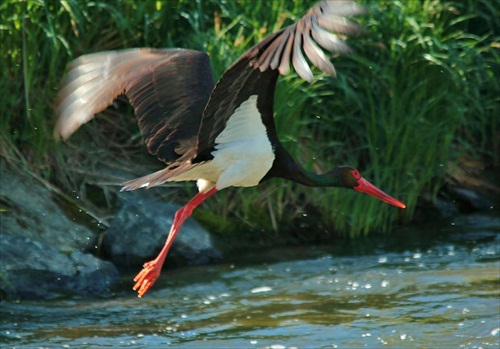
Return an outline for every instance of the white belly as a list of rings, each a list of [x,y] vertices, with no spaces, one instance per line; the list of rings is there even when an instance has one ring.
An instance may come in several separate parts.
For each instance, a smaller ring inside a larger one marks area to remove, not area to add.
[[[200,165],[176,177],[169,179],[173,181],[198,180],[198,187],[201,192],[206,192],[214,186],[219,190],[232,186],[241,186],[245,187],[257,185],[271,168],[274,160],[274,153],[259,112],[257,106],[257,96],[253,95],[238,107],[227,123],[224,131],[219,134],[215,141],[216,145],[215,149],[211,154],[215,157],[210,161]]]

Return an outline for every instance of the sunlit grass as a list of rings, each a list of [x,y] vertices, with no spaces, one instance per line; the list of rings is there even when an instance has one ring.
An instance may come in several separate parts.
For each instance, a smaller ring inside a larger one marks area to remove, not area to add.
[[[389,231],[395,223],[411,221],[421,194],[437,195],[448,163],[455,161],[463,154],[482,157],[496,167],[500,158],[499,109],[499,1],[393,1],[364,2],[371,12],[360,20],[367,32],[348,41],[357,54],[333,59],[338,75],[336,79],[319,75],[314,83],[309,84],[292,75],[280,79],[276,94],[276,122],[282,142],[296,160],[310,170],[324,172],[338,165],[358,167],[365,178],[408,205],[406,210],[400,210],[353,191],[341,189],[311,189],[280,180],[273,180],[257,189],[228,189],[205,203],[198,217],[216,230],[232,231],[238,229],[276,230],[301,229],[296,223],[305,215],[313,215],[335,234],[355,236],[373,231]],[[25,1],[9,0],[0,4],[3,21],[0,25],[3,70],[0,85],[2,116],[0,122],[1,154],[13,164],[37,173],[64,191],[85,191],[90,172],[114,158],[147,157],[130,109],[120,104],[118,109],[85,126],[65,146],[55,142],[52,135],[55,118],[53,106],[58,87],[68,62],[81,54],[130,47],[182,47],[206,51],[210,55],[215,77],[219,77],[238,56],[269,34],[299,18],[315,1],[222,1],[171,0],[167,1]],[[178,193],[180,204],[195,192],[194,186]]]

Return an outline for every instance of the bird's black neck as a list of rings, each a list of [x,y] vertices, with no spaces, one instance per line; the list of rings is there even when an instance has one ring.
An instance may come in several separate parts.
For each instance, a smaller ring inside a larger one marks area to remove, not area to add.
[[[335,176],[335,171],[333,171],[333,175],[326,176],[309,171],[306,170],[296,163],[286,150],[278,143],[275,149],[275,159],[272,167],[261,182],[274,177],[278,177],[287,179],[301,184],[306,186],[315,187],[342,187],[342,180],[340,176]]]

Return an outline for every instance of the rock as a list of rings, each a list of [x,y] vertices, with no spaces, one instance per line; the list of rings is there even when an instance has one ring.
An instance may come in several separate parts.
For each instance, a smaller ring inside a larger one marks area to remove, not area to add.
[[[47,299],[69,294],[77,294],[81,295],[101,293],[119,280],[119,274],[116,268],[111,263],[97,259],[89,254],[85,254],[77,250],[69,254],[62,253],[58,248],[43,241],[17,235],[1,232],[0,237],[1,241],[0,248],[0,288],[2,295],[8,298],[29,299]]]
[[[1,213],[1,231],[43,242],[53,246],[57,246],[59,250],[70,252],[76,249],[83,251],[94,249],[98,237],[86,227],[76,224],[68,218],[53,200],[52,193],[39,182],[25,175],[21,175],[8,168],[2,159],[0,163],[1,174],[0,179],[0,205],[5,210]]]
[[[112,222],[109,230],[106,231],[103,242],[103,246],[106,257],[122,268],[137,270],[146,262],[155,258],[163,246],[165,242],[176,211],[182,206],[155,200],[139,198],[133,195],[131,199],[124,199],[124,204]],[[173,244],[165,263],[169,265],[196,265],[205,264],[221,258],[220,252],[214,248],[209,234],[194,219],[189,218],[184,224]]]
[[[494,206],[493,202],[487,197],[483,195],[479,195],[479,193],[471,190],[467,188],[455,187],[450,187],[448,190],[451,196],[458,201],[462,202],[464,206],[465,205],[472,208],[472,211],[486,211],[490,209]]]
[[[467,213],[481,211],[489,211],[500,205],[500,184],[498,174],[498,169],[488,165],[479,159],[464,156],[456,163],[450,163],[445,177],[446,189],[449,195],[460,207],[461,213]]]
[[[5,297],[30,298],[51,298],[67,293],[86,294],[95,294],[103,291],[118,280],[118,271],[111,263],[105,262],[83,252],[94,249],[97,244],[97,235],[85,227],[70,220],[53,200],[53,193],[40,182],[29,176],[18,173],[7,166],[4,160],[0,158],[0,204],[1,210],[0,241],[0,293]]]

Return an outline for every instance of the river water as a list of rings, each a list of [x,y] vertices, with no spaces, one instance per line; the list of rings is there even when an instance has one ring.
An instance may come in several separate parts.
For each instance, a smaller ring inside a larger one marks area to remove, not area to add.
[[[442,223],[402,230],[389,236],[335,242],[329,245],[262,249],[257,247],[236,251],[220,264],[215,265],[165,270],[153,289],[142,299],[138,299],[132,289],[131,275],[124,277],[122,286],[105,297],[60,299],[48,301],[2,301],[0,305],[0,338],[1,348],[324,348],[500,348],[500,219],[494,216],[476,215]]]

